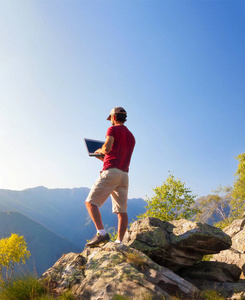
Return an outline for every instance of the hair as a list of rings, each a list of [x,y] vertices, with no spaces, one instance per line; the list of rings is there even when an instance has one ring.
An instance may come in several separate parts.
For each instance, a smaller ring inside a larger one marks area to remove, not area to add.
[[[125,114],[120,113],[116,113],[115,116],[117,121],[122,122],[126,122],[127,120],[127,115]]]

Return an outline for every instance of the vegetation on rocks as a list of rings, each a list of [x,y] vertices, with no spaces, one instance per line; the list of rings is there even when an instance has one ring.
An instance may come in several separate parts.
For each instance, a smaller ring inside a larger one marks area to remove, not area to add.
[[[245,152],[236,157],[239,162],[233,187],[220,187],[211,194],[198,199],[197,203],[191,190],[185,187],[185,184],[170,174],[162,186],[154,188],[154,196],[146,200],[147,204],[145,213],[141,214],[125,235],[124,245],[109,243],[102,248],[84,250],[81,254],[71,253],[62,256],[53,267],[46,271],[40,279],[34,276],[29,276],[12,279],[15,264],[24,263],[30,255],[24,238],[15,234],[0,240],[0,300],[75,300],[82,296],[88,299],[95,295],[102,299],[127,300],[134,299],[135,294],[139,299],[148,300],[158,299],[219,300],[227,299],[221,290],[203,290],[198,284],[198,280],[203,277],[207,280],[214,277],[213,268],[217,270],[216,279],[220,287],[227,282],[231,284],[238,282],[240,273],[243,269],[245,220],[242,220],[245,208]],[[116,240],[116,229],[111,235],[112,240]],[[212,221],[215,226],[204,224],[207,220]],[[236,219],[223,233],[222,229]],[[228,262],[228,253],[231,257],[233,263]],[[241,282],[241,300],[243,295],[243,286]],[[239,256],[239,260],[235,261],[235,255]],[[223,252],[219,257],[215,253]],[[213,261],[218,257],[218,263]],[[229,266],[234,263],[233,269]],[[200,262],[204,255],[204,261]],[[232,238],[232,248],[230,248]]]
[[[0,299],[3,300],[60,300],[75,300],[76,298],[68,291],[58,296],[51,293],[50,289],[48,284],[43,282],[39,281],[37,277],[33,276],[26,276],[14,280],[13,282],[7,283],[0,288]]]
[[[243,217],[245,209],[245,152],[235,157],[239,163],[235,174],[235,179],[233,187],[227,186],[220,186],[209,195],[201,197],[196,200],[197,195],[193,195],[191,190],[185,187],[185,183],[170,174],[165,182],[160,186],[153,189],[154,195],[146,200],[147,204],[145,213],[139,215],[138,218],[155,217],[167,221],[177,220],[182,219],[191,220],[208,223],[222,229],[226,227],[236,219],[239,219]]]
[[[232,194],[233,198],[231,202],[232,207],[231,214],[232,220],[237,219],[235,218],[240,218],[243,216],[245,209],[245,153],[244,153],[237,156],[236,159],[239,161],[238,168],[235,174],[235,180]]]
[[[237,170],[234,175],[235,175],[235,179],[233,187],[228,186],[226,187],[219,186],[213,193],[204,197],[198,198],[196,206],[200,209],[200,213],[195,216],[195,221],[209,222],[209,223],[214,221],[214,225],[222,229],[226,227],[231,224],[234,220],[242,218],[244,214],[245,208],[245,152],[235,157],[239,161],[238,165]],[[219,220],[215,222],[215,218]]]
[[[33,276],[28,276],[22,278],[16,279],[13,283],[5,285],[5,287],[0,288],[0,299],[3,300],[75,300],[77,299],[69,290],[59,295],[52,294],[47,283],[46,284],[37,278]],[[194,293],[193,295],[190,295],[188,300],[226,300],[216,291],[211,291],[207,290],[199,293],[199,294]],[[134,300],[134,297],[131,297],[124,295],[115,294],[112,298],[112,300]],[[141,295],[141,300],[153,300],[154,296],[146,293]],[[175,296],[171,299],[176,300],[182,300],[184,299],[177,296]],[[165,300],[164,296],[159,299],[160,300]]]
[[[170,174],[166,181],[159,187],[153,189],[154,193],[153,197],[146,199],[147,204],[145,213],[138,216],[138,218],[154,217],[158,218],[162,220],[169,221],[181,219],[190,219],[198,213],[199,209],[194,207],[195,199],[196,196],[192,194],[191,190],[185,187],[185,183],[181,182],[180,180],[175,178],[174,175]]]

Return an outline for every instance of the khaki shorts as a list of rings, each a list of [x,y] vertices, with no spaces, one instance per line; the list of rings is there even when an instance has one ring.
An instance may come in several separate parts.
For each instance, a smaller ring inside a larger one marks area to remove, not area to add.
[[[106,200],[111,194],[112,202],[112,209],[113,213],[122,213],[127,212],[127,208],[128,186],[128,173],[120,170],[116,168],[112,168],[101,172],[100,176],[95,183],[92,188],[86,200],[86,201],[99,207],[101,207]]]

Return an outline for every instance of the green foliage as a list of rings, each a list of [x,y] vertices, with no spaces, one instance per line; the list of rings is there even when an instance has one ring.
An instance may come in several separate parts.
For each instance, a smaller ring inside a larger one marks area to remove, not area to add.
[[[213,255],[211,254],[207,255],[205,255],[203,256],[202,261],[210,261],[213,257]]]
[[[22,299],[29,300],[36,299],[40,296],[44,294],[46,291],[45,287],[34,277],[30,276],[28,277],[12,282],[14,283],[9,283],[5,285],[2,289],[0,293],[0,299],[3,300],[24,300]]]
[[[235,174],[235,180],[233,189],[233,193],[232,208],[231,216],[232,220],[236,219],[237,218],[242,218],[245,208],[245,153],[242,153],[235,158],[239,161],[238,168]]]
[[[171,173],[166,181],[161,186],[154,189],[153,190],[155,194],[152,198],[149,198],[145,201],[149,204],[146,207],[147,211],[143,214],[139,215],[138,218],[153,217],[168,221],[182,219],[190,219],[200,211],[194,207],[195,197],[189,189],[185,187],[185,183],[183,183],[179,180],[175,178]]]
[[[70,291],[67,291],[55,298],[49,291],[48,287],[44,283],[40,281],[34,276],[25,276],[24,278],[18,279],[11,283],[6,284],[0,288],[0,299],[3,300],[59,300],[75,300],[76,298],[72,295]]]
[[[114,241],[114,243],[117,239],[117,235],[118,235],[117,231],[115,227],[111,228],[114,230],[111,232],[109,232],[109,234],[111,241]]]
[[[203,291],[202,293],[205,300],[224,300],[227,299],[222,296],[221,295],[219,292],[212,290],[205,290],[207,291]]]
[[[70,291],[68,291],[66,292],[61,295],[60,295],[58,299],[61,300],[75,300],[76,298],[72,295]]]
[[[116,294],[112,297],[112,300],[128,300],[129,298],[125,296]]]
[[[188,300],[195,300],[199,299],[206,300],[223,300],[227,299],[223,297],[218,291],[212,290],[205,290],[199,293],[195,293],[189,296]],[[172,299],[175,300],[183,300],[183,297],[174,296]]]
[[[6,268],[6,278],[10,281],[12,277],[15,263],[19,264],[20,263],[24,264],[26,259],[30,257],[30,253],[27,249],[27,245],[25,241],[23,236],[19,236],[18,234],[10,234],[12,235],[8,238],[2,238],[0,241],[0,281],[3,282],[3,269]]]
[[[213,225],[223,230],[225,228],[231,224],[233,220],[230,216],[229,214],[229,217],[222,221],[217,222]]]

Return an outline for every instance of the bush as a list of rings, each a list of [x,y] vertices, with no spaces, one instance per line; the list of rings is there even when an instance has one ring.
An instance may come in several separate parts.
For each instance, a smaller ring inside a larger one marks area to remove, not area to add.
[[[21,279],[15,280],[14,282],[4,285],[0,292],[0,299],[3,300],[32,300],[46,293],[47,293],[47,291],[45,287],[36,278],[32,276],[28,276],[28,277]]]
[[[147,199],[146,201],[148,204],[146,207],[146,212],[136,217],[140,218],[153,217],[158,218],[162,220],[169,221],[181,219],[185,219],[190,220],[200,211],[194,207],[195,201],[196,196],[192,194],[191,190],[185,187],[185,183],[175,178],[171,173],[166,181],[159,187],[153,189],[154,193],[153,197]]]
[[[0,299],[3,300],[59,300],[75,300],[76,298],[68,291],[62,294],[58,297],[54,297],[51,293],[50,295],[48,288],[40,281],[34,276],[27,276],[20,279],[18,279],[11,283],[5,284],[0,290]]]

